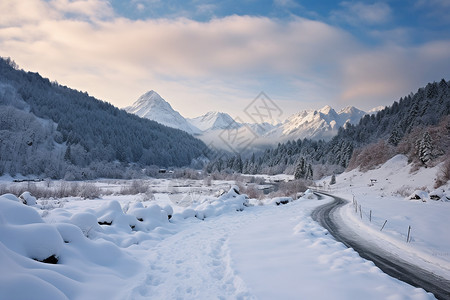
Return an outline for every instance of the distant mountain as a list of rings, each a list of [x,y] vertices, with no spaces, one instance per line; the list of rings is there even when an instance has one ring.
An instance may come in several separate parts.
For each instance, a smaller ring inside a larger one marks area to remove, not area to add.
[[[9,59],[0,59],[0,175],[7,174],[14,176],[18,174],[71,179],[84,179],[100,177],[131,177],[140,174],[145,166],[155,165],[163,167],[174,166],[189,166],[193,160],[202,156],[206,146],[203,142],[180,130],[172,129],[152,121],[140,118],[117,108],[110,104],[91,97],[86,93],[77,91],[50,81],[36,73],[18,70],[16,65]]]
[[[352,124],[354,125],[359,123],[360,119],[365,115],[368,114],[375,113],[381,109],[382,109],[381,106],[376,108],[371,109],[369,112],[366,112],[358,109],[352,106],[348,106],[348,107],[341,109],[338,113],[340,122],[342,127],[343,126],[347,123]]]
[[[151,90],[139,97],[130,107],[123,108],[128,112],[136,115],[140,117],[155,121],[166,126],[182,130],[190,134],[195,135],[200,134],[200,130],[193,126],[178,112],[173,109],[170,104],[166,101],[155,91]]]
[[[210,173],[217,170],[240,171],[253,174],[276,174],[281,173],[292,174],[298,170],[303,174],[302,178],[308,177],[310,165],[314,172],[312,177],[318,179],[344,170],[352,161],[353,167],[368,165],[375,166],[385,161],[381,160],[397,154],[407,154],[409,160],[415,162],[419,166],[435,165],[444,160],[449,161],[450,137],[450,82],[443,80],[431,83],[425,86],[395,102],[390,106],[371,114],[364,115],[356,124],[352,124],[358,117],[352,118],[353,114],[359,115],[363,113],[350,107],[336,113],[329,107],[325,107],[318,111],[305,111],[291,117],[283,126],[289,129],[287,124],[291,123],[293,129],[285,131],[288,133],[300,128],[316,124],[310,128],[326,128],[333,129],[337,127],[337,120],[346,125],[338,129],[338,133],[329,141],[306,139],[290,140],[284,143],[280,143],[276,148],[269,147],[263,152],[257,152],[249,158],[238,164],[233,163],[241,156],[230,157],[227,161],[223,159],[211,161],[206,168]]]
[[[366,113],[370,114],[375,114],[380,111],[384,110],[387,107],[385,106],[379,106],[375,107],[371,109]]]
[[[366,113],[354,107],[348,107],[341,110],[337,113],[334,109],[327,105],[319,110],[305,110],[291,116],[282,124],[271,131],[265,134],[265,137],[271,140],[276,140],[280,142],[284,142],[288,140],[304,139],[305,138],[316,140],[329,140],[338,133],[338,129],[348,123],[352,124],[356,124]]]
[[[271,130],[275,128],[275,126],[268,123],[259,124],[253,123],[242,123],[232,118],[229,114],[221,112],[209,112],[204,115],[187,120],[195,127],[203,132],[197,137],[214,148],[224,149],[228,151],[239,151],[243,149],[236,145],[232,146],[228,138],[233,137],[237,134],[239,134],[239,138],[252,141],[249,146],[259,146],[259,143],[254,143],[256,138],[263,136]],[[244,143],[242,147],[247,148],[248,144]]]
[[[329,140],[337,134],[340,127],[344,127],[350,124],[356,124],[367,113],[351,106],[345,108],[337,112],[328,105],[318,110],[307,110],[301,111],[289,117],[285,122],[275,125],[270,124],[242,123],[232,118],[228,113],[212,111],[195,118],[186,119],[171,107],[159,94],[152,90],[144,94],[132,105],[126,108],[126,111],[170,127],[179,129],[196,136],[207,144],[213,144],[216,148],[229,149],[229,142],[223,137],[237,134],[233,131],[245,132],[245,139],[251,139],[253,147],[261,148],[290,140],[302,139],[306,138],[314,140]],[[376,111],[381,108],[371,110]]]
[[[202,131],[207,131],[220,129],[221,130],[234,128],[242,126],[236,122],[229,114],[220,112],[209,112],[204,115],[194,118],[188,119],[189,123]]]

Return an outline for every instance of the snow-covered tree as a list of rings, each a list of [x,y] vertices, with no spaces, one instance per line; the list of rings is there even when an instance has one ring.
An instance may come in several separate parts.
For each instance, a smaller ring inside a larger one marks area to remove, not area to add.
[[[336,179],[335,174],[333,174],[330,181],[330,185],[332,185],[336,184]]]
[[[302,157],[301,157],[297,165],[295,170],[294,177],[296,179],[301,179],[305,178],[306,172],[306,168],[305,159]]]
[[[432,142],[430,134],[428,131],[425,131],[420,141],[418,141],[418,154],[419,158],[423,165],[427,166],[430,161],[432,158]]]

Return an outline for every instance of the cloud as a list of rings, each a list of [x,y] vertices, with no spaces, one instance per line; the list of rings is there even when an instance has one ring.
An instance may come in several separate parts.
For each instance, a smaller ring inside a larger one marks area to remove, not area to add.
[[[381,2],[377,2],[372,4],[368,4],[361,2],[347,2],[345,1],[340,3],[342,9],[331,12],[332,19],[345,22],[355,26],[360,24],[373,25],[377,25],[384,24],[390,21],[392,17],[392,12],[390,7],[388,4]]]
[[[68,14],[72,16],[85,18],[90,19],[99,19],[111,17],[114,15],[113,10],[108,1],[102,0],[49,0],[49,6],[60,13],[64,14]]]
[[[0,19],[0,46],[2,56],[11,56],[22,67],[28,70],[39,71],[42,75],[74,88],[87,91],[93,95],[121,107],[129,105],[148,89],[155,89],[183,114],[193,117],[205,112],[198,109],[227,111],[235,115],[263,89],[275,100],[279,98],[290,108],[302,109],[311,103],[330,104],[334,101],[363,107],[382,100],[386,104],[421,84],[449,75],[450,45],[445,41],[430,43],[411,49],[396,45],[382,46],[376,49],[368,48],[347,32],[324,23],[296,17],[283,21],[262,17],[232,16],[200,22],[184,18],[166,19],[132,20],[115,15],[103,1],[92,0],[79,2],[63,0],[48,2],[35,0],[11,1],[1,1],[0,10],[9,9],[11,17]],[[98,19],[92,11],[103,8],[106,12]],[[23,9],[28,6],[33,7],[32,11]]]
[[[302,8],[302,6],[298,3],[293,0],[274,0],[274,5],[277,6],[287,8]]]
[[[417,0],[414,5],[414,8],[419,11],[428,19],[434,22],[442,24],[450,24],[450,1],[446,0]]]
[[[444,77],[448,80],[450,64],[450,41],[438,41],[428,43],[414,47],[387,46],[379,49],[364,51],[355,56],[349,57],[342,62],[343,78],[345,78],[342,83],[344,88],[340,96],[341,102],[354,102],[358,99],[365,99],[366,104],[374,106],[381,101],[388,105],[411,92],[415,92],[418,88],[424,86],[427,82],[437,81]]]

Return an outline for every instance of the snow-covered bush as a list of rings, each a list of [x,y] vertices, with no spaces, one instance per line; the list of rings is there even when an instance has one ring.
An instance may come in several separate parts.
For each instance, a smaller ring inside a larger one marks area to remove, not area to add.
[[[101,232],[103,231],[98,222],[97,218],[94,214],[86,212],[81,212],[83,213],[78,213],[73,215],[69,220],[71,224],[75,225],[81,229],[83,233],[86,237],[95,237],[96,233],[97,232]]]
[[[36,198],[31,195],[30,192],[25,192],[21,194],[19,198],[21,199],[23,204],[30,206],[33,206],[37,204],[36,199]]]
[[[55,263],[60,254],[62,247],[64,243],[59,233],[53,225],[45,224],[35,209],[22,204],[18,199],[11,195],[4,195],[0,197],[0,242],[4,244],[9,249],[23,256],[43,262],[51,262]]]
[[[445,191],[441,189],[437,189],[429,193],[429,199],[432,200],[438,201],[442,199],[444,197],[445,193]]]
[[[114,227],[114,230],[118,230],[122,231],[129,232],[136,227],[138,221],[133,215],[125,214],[123,211],[121,206],[119,202],[114,200],[115,201],[110,201],[98,209],[97,209],[95,213],[99,225],[108,225]]]
[[[283,205],[293,201],[293,198],[291,197],[276,197],[271,199],[270,199],[266,201],[265,202],[266,205],[271,205],[273,204],[278,206],[279,205]]]
[[[200,203],[194,203],[182,213],[182,217],[186,218],[192,216],[192,213],[195,212],[195,217],[201,220],[211,217],[216,216],[223,214],[227,212],[231,212],[242,211],[247,206],[249,206],[249,201],[247,195],[241,195],[239,187],[235,185],[230,188],[228,192],[224,194],[217,198],[208,197],[203,199]]]
[[[317,199],[317,197],[312,190],[308,189],[308,191],[307,189],[302,197],[304,199]]]
[[[162,209],[167,213],[168,217],[168,219],[172,219],[170,218],[172,217],[174,212],[172,206],[171,206],[167,204],[168,205],[165,205]]]
[[[427,192],[422,190],[416,190],[407,198],[410,200],[420,200],[424,202],[426,202],[429,198],[429,196]]]
[[[168,213],[158,205],[151,205],[147,207],[143,207],[141,203],[140,207],[139,205],[132,206],[128,211],[128,214],[133,215],[139,222],[136,223],[136,230],[150,231],[157,227],[162,226],[167,223],[169,219],[168,217]]]

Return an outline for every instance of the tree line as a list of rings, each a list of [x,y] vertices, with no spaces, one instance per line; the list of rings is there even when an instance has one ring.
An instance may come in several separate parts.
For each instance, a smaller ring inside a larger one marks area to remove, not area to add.
[[[145,166],[176,167],[189,166],[193,160],[201,157],[206,147],[203,142],[180,130],[173,129],[147,119],[143,119],[119,109],[108,103],[94,98],[85,93],[66,87],[42,77],[37,73],[21,71],[13,60],[1,58],[0,66],[0,175],[6,173],[14,175],[19,173],[23,175],[33,174],[57,178],[69,177],[79,179],[101,176],[112,177],[122,177],[126,168],[133,166],[136,170]]]
[[[282,173],[293,174],[302,178],[320,177],[344,171],[349,165],[353,157],[353,167],[360,165],[355,157],[361,154],[362,149],[383,141],[392,151],[386,153],[393,156],[394,152],[417,156],[423,164],[443,157],[448,153],[444,144],[449,135],[450,131],[446,131],[446,118],[450,113],[450,83],[443,79],[439,82],[429,83],[415,93],[411,93],[395,102],[390,106],[372,115],[365,115],[357,125],[348,124],[340,128],[337,135],[328,142],[305,139],[300,139],[281,143],[274,147],[259,153],[254,153],[245,159],[238,155],[230,157],[222,156],[210,161],[205,170],[211,172],[217,171],[240,172],[255,174],[265,173],[272,174]],[[378,154],[375,147],[364,152],[364,159],[374,159]],[[434,125],[442,129],[430,129],[434,135],[433,139],[426,131]],[[443,144],[433,146],[431,142]]]

